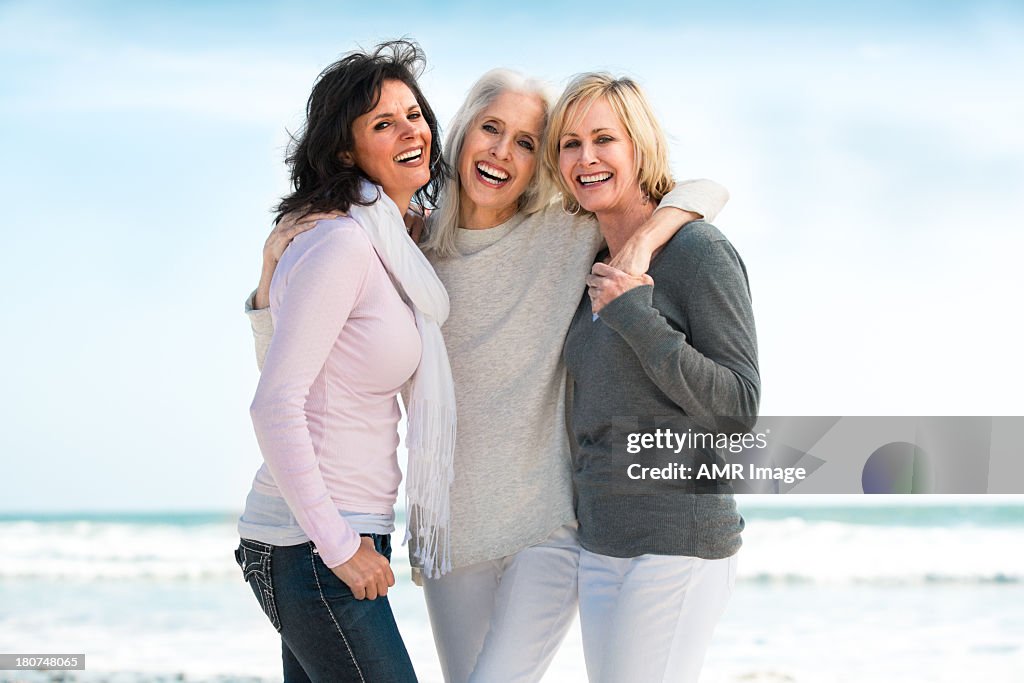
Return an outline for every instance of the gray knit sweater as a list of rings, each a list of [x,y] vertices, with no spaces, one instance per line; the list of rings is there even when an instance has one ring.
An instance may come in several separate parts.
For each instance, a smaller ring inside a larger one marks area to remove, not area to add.
[[[529,216],[521,214],[496,227],[478,230],[459,229],[456,238],[457,257],[440,259],[427,254],[450,295],[451,311],[442,329],[452,367],[458,415],[454,479],[451,490],[453,568],[507,556],[545,539],[555,529],[574,520],[569,443],[565,421],[565,367],[562,360],[562,346],[594,258],[603,241],[594,218],[566,215],[557,203]],[[707,179],[680,183],[659,205],[690,210],[710,218],[718,214],[728,197],[723,187]],[[250,313],[259,357],[273,331],[269,315],[257,310]]]
[[[574,473],[581,545],[592,552],[619,557],[633,557],[648,553],[717,559],[732,555],[740,548],[743,523],[727,485],[714,480],[634,478],[646,467],[661,469],[682,464],[695,476],[701,463],[722,463],[721,453],[711,448],[658,444],[648,448],[629,447],[629,435],[667,430],[684,436],[688,431],[729,435],[747,430],[755,423],[760,389],[755,331],[746,268],[734,248],[714,226],[699,220],[684,227],[653,260],[649,272],[656,285],[633,288],[609,303],[594,320],[588,296],[583,295],[565,343],[565,357],[572,385],[571,424],[575,442]]]

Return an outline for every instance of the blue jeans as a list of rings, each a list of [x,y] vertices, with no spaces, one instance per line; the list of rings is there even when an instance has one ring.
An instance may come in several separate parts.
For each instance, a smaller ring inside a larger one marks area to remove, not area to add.
[[[281,636],[284,683],[310,683],[324,681],[379,683],[416,683],[416,676],[386,595],[373,600],[356,600],[348,587],[323,563],[312,542],[293,546],[275,546],[248,539],[241,539],[235,558],[262,609]],[[373,538],[376,549],[390,561],[390,535],[363,534]]]

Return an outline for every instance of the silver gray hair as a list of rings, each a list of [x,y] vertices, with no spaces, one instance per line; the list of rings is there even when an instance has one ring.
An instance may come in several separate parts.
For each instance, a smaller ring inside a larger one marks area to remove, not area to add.
[[[445,143],[444,158],[453,171],[442,188],[438,207],[431,217],[429,234],[421,247],[440,257],[456,256],[455,236],[459,223],[461,204],[460,194],[461,182],[458,164],[467,134],[482,112],[504,92],[513,92],[538,98],[543,104],[542,138],[546,136],[547,120],[555,99],[552,88],[544,82],[507,69],[497,68],[484,73],[470,89],[463,104],[456,113],[450,125]],[[536,150],[537,160],[536,169],[530,183],[518,200],[517,212],[534,213],[547,206],[556,194],[555,184],[541,161],[545,142],[541,139]]]

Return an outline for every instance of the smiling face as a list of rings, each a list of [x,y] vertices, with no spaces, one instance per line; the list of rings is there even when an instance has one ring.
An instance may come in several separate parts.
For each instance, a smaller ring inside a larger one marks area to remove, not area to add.
[[[372,110],[356,118],[352,124],[353,150],[342,155],[343,159],[358,166],[367,176],[382,187],[384,191],[404,213],[413,194],[430,181],[430,155],[432,138],[428,124],[412,91],[399,80],[385,80],[382,85],[378,103]]]
[[[642,202],[642,194],[639,187],[634,145],[623,124],[604,97],[598,97],[590,106],[583,116],[579,117],[579,105],[574,105],[567,111],[566,120],[570,124],[558,139],[558,166],[561,177],[583,209],[597,214],[623,212]]]
[[[514,91],[505,91],[486,107],[467,130],[458,161],[460,180],[460,198],[464,211],[463,223],[465,227],[490,227],[510,218],[518,209],[518,200],[529,186],[536,172],[546,106],[539,97]],[[486,225],[470,225],[475,222],[480,222]]]

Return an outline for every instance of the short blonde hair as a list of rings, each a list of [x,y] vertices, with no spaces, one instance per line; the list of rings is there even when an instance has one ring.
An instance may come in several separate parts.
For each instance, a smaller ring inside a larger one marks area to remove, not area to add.
[[[452,171],[442,188],[437,210],[431,218],[429,235],[421,246],[426,251],[431,251],[439,257],[456,256],[455,239],[461,210],[459,161],[467,135],[481,113],[501,95],[506,92],[513,92],[526,97],[535,97],[541,102],[544,116],[541,124],[542,138],[538,149],[543,150],[543,133],[547,128],[547,120],[554,98],[550,86],[539,80],[527,77],[517,72],[501,68],[488,71],[476,81],[468,93],[466,99],[453,118],[445,143],[445,160]],[[530,183],[518,199],[517,211],[531,214],[549,205],[557,193],[554,184],[544,169],[542,160],[538,159],[537,167]]]
[[[559,164],[560,139],[566,131],[577,126],[597,100],[604,98],[615,113],[632,141],[640,189],[657,204],[674,186],[668,159],[668,151],[666,138],[643,91],[636,82],[627,77],[615,78],[604,72],[591,72],[576,75],[568,85],[551,112],[544,148],[544,163],[547,171],[554,179],[563,196],[563,206],[573,213],[579,208],[571,188],[560,175]]]

